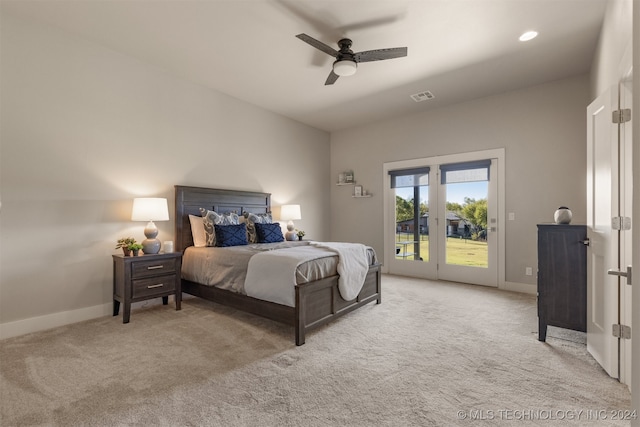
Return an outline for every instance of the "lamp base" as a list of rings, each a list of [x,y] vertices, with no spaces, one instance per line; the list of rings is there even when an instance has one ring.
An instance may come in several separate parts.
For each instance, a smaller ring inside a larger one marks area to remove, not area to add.
[[[292,220],[289,220],[287,224],[287,230],[288,230],[285,234],[285,239],[288,241],[292,241],[296,240],[297,236],[297,233],[295,232],[295,228],[294,224]]]
[[[145,239],[141,244],[143,245],[143,249],[144,254],[157,254],[160,252],[161,244],[160,240],[156,239]]]
[[[144,229],[144,233],[146,238],[142,243],[143,247],[143,252],[146,254],[157,254],[160,252],[161,244],[160,240],[156,238],[158,234],[158,230],[156,225],[151,220]]]
[[[285,239],[288,241],[293,241],[297,240],[297,233],[294,231],[289,231],[285,233]]]

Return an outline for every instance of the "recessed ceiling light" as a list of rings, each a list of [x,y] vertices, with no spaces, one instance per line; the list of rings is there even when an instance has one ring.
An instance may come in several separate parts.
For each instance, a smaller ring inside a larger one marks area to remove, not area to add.
[[[533,39],[538,36],[538,32],[534,31],[528,31],[524,33],[519,37],[520,42],[521,41],[528,41]]]

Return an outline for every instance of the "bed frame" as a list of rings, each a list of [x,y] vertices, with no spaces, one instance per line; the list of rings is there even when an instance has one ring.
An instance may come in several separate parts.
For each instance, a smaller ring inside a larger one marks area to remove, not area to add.
[[[377,304],[381,304],[381,274],[380,263],[370,266],[364,285],[357,298],[351,301],[346,301],[341,298],[338,288],[338,275],[295,286],[295,308],[254,298],[248,296],[182,279],[182,291],[186,293],[280,322],[294,326],[296,345],[304,345],[306,333],[375,300]],[[189,215],[200,216],[200,207],[223,213],[234,212],[239,214],[250,213],[271,213],[270,193],[266,193],[183,186],[175,186],[175,197],[176,251],[183,251],[189,246],[193,246]]]

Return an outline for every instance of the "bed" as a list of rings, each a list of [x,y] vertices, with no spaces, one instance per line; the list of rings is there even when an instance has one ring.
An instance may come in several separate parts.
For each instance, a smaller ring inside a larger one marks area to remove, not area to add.
[[[381,271],[379,263],[374,262],[369,267],[362,287],[357,297],[349,301],[343,299],[338,288],[338,274],[296,285],[293,306],[258,299],[230,290],[208,285],[182,277],[182,291],[195,296],[293,326],[295,331],[295,343],[302,346],[305,342],[306,333],[371,302],[381,303]],[[200,216],[201,208],[223,213],[227,212],[262,214],[271,212],[270,194],[266,193],[184,186],[175,186],[175,250],[185,252],[189,247],[194,245],[189,215]]]

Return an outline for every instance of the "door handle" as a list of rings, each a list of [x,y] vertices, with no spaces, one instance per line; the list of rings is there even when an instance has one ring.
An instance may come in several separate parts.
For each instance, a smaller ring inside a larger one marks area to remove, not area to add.
[[[632,282],[632,268],[631,266],[627,266],[626,271],[622,271],[610,269],[607,272],[608,275],[613,275],[617,276],[626,277],[626,284],[631,286]]]

